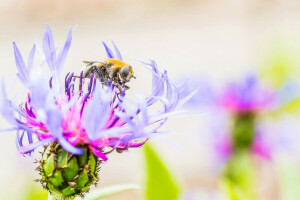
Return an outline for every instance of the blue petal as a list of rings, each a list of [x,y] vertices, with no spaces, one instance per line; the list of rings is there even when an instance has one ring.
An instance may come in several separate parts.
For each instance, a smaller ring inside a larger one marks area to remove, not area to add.
[[[27,130],[27,136],[29,144],[33,143],[33,136],[32,132],[28,132]]]
[[[163,93],[165,89],[164,90],[164,86],[166,79],[165,75],[161,72],[159,71],[156,63],[154,60],[150,60],[150,63],[148,63],[141,61],[142,63],[151,67],[152,75],[152,96],[161,96]],[[148,98],[147,99],[147,105],[149,106],[155,103],[156,102],[155,98],[150,97]]]
[[[45,111],[47,104],[47,100],[49,99],[50,91],[48,80],[49,80],[46,74],[40,69],[38,68],[34,70],[33,69],[30,75],[30,87],[31,103],[35,110],[37,111],[40,109],[44,109]]]
[[[173,89],[167,76],[167,72],[164,73],[164,74],[166,78],[166,87],[167,85],[166,90],[166,98],[169,100],[173,99],[172,98],[172,89]]]
[[[70,28],[66,41],[63,48],[60,52],[58,56],[57,65],[59,73],[60,72],[63,66],[67,56],[72,40],[72,34],[73,30],[74,29]]]
[[[114,47],[116,54],[116,58],[120,60],[122,60],[122,58],[121,54],[119,50],[113,41],[112,42],[112,43]]]
[[[47,42],[47,45],[46,45],[50,50],[55,51],[55,46],[53,37],[52,32],[48,24],[46,24],[46,28],[44,38],[47,40],[43,42]]]
[[[1,81],[0,94],[0,111],[3,117],[10,123],[15,126],[16,126],[16,120],[14,116],[14,109],[13,111],[12,105],[10,100],[8,100],[5,88],[4,80],[2,77]]]
[[[47,118],[46,122],[46,126],[50,133],[56,138],[60,138],[62,135],[62,126],[61,128],[62,120],[62,114],[60,110],[56,107],[52,107],[54,108],[49,108],[46,112]]]
[[[162,95],[163,91],[164,91],[164,87],[165,77],[158,69],[158,67],[155,61],[154,60],[150,60],[151,63],[149,64],[152,68],[152,95],[154,96],[158,96]]]
[[[28,86],[28,78],[29,76],[28,71],[26,67],[25,63],[17,46],[15,42],[13,42],[13,45],[15,57],[15,62],[18,69],[18,77],[20,78],[21,82],[27,86]]]
[[[102,43],[105,48],[108,58],[114,58],[114,54],[113,53],[108,47],[105,43],[106,42],[102,42]]]
[[[47,143],[51,142],[55,140],[56,139],[52,137],[50,138],[49,138],[42,140],[39,141],[25,146],[21,146],[19,147],[19,151],[22,153],[27,153],[34,150],[39,147]]]
[[[77,148],[71,145],[64,137],[60,137],[58,140],[58,141],[63,148],[67,151],[73,154],[80,155],[84,153],[84,150],[79,148]]]
[[[147,103],[140,97],[139,100],[140,104],[139,102],[139,109],[141,112],[142,118],[142,122],[143,122],[142,126],[146,126],[147,125],[149,120],[148,115]]]
[[[37,46],[33,45],[32,49],[29,54],[27,62],[27,66],[28,72],[30,72],[31,68],[32,70],[34,58],[36,47]]]
[[[97,82],[95,91],[91,100],[90,100],[85,108],[85,128],[88,135],[91,140],[94,140],[101,131],[105,125],[109,116],[110,106],[110,105],[112,98],[112,91],[108,88],[102,88],[102,87],[101,83]]]
[[[43,39],[43,46],[44,52],[46,59],[48,65],[51,72],[54,73],[56,69],[55,65],[56,61],[56,51],[52,34],[50,27],[47,25],[46,24],[46,28]]]
[[[23,139],[25,132],[24,130],[20,136],[20,130],[17,130],[16,139],[15,138],[16,146],[19,152],[20,148],[18,148],[23,146]]]

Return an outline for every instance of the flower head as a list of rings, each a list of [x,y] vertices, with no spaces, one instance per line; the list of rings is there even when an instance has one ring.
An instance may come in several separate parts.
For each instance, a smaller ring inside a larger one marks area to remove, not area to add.
[[[268,116],[264,113],[269,113],[279,108],[295,99],[298,95],[297,89],[292,82],[284,84],[281,88],[275,89],[267,85],[254,74],[248,74],[238,81],[228,83],[220,89],[213,87],[206,82],[201,82],[197,79],[190,82],[187,87],[190,91],[199,88],[198,93],[186,104],[194,107],[209,110],[208,124],[211,131],[208,135],[211,141],[212,152],[219,162],[223,163],[227,161],[236,153],[240,151],[247,151],[267,159],[272,159],[275,147],[269,137],[269,133],[274,133],[274,130],[265,127],[265,122]]]
[[[139,96],[139,101],[137,102],[131,100],[126,97],[124,92],[120,92],[113,84],[104,85],[92,75],[89,79],[83,79],[82,72],[78,79],[73,73],[68,73],[64,79],[64,88],[61,85],[60,75],[70,47],[73,29],[71,28],[68,34],[66,41],[61,49],[55,48],[54,41],[50,28],[47,26],[44,34],[43,43],[43,56],[45,59],[42,63],[47,63],[51,73],[49,74],[43,71],[41,67],[35,68],[33,66],[36,46],[34,45],[29,55],[27,65],[24,60],[15,42],[14,47],[15,57],[19,80],[21,81],[28,91],[28,96],[27,101],[18,105],[8,99],[3,79],[1,89],[1,113],[17,132],[17,147],[21,153],[28,153],[40,146],[56,140],[64,149],[73,154],[82,154],[81,145],[87,145],[94,154],[104,160],[107,160],[106,154],[113,150],[124,151],[130,148],[140,147],[154,134],[159,133],[159,129],[166,121],[170,116],[178,114],[173,110],[180,104],[179,97],[179,90],[175,85],[170,82],[166,72],[160,72],[155,62],[151,60],[150,63],[146,63],[152,72],[153,82],[153,86],[152,93],[146,97]],[[115,53],[103,42],[108,58],[122,59],[120,52],[113,42]],[[148,110],[154,103],[162,104],[162,109],[152,113]],[[28,145],[24,143],[26,134],[28,139]]]
[[[234,82],[229,84],[220,95],[219,101],[219,105],[224,108],[233,112],[254,112],[266,109],[268,109],[273,106],[276,102],[276,97],[277,97],[273,91],[261,85],[258,81],[257,77],[251,74],[244,78],[242,82]]]

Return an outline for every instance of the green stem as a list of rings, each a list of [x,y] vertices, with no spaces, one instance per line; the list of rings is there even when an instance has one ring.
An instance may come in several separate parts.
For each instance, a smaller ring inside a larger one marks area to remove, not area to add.
[[[255,188],[254,172],[254,168],[251,157],[251,150],[254,138],[255,138],[255,114],[251,112],[243,112],[237,114],[233,117],[232,132],[232,140],[233,150],[232,154],[227,163],[224,172],[224,177],[227,182],[229,188],[232,188],[228,191],[231,191],[229,195],[231,200],[244,199],[256,199]]]
[[[242,151],[235,153],[230,159],[227,164],[224,173],[224,177],[233,188],[232,193],[230,198],[231,200],[242,199],[249,199],[254,200],[256,199],[255,186],[255,178],[254,180],[255,171],[249,152],[245,151]],[[235,197],[238,196],[239,196],[239,194],[247,198]]]
[[[245,113],[240,113],[233,117],[233,125],[232,129],[233,139],[233,145],[234,151],[247,150],[251,148],[253,141],[255,137],[255,114],[254,114],[250,112],[243,112]]]

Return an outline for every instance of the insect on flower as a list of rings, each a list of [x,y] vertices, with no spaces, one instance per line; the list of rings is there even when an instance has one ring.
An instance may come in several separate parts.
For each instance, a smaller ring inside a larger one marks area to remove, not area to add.
[[[0,110],[2,115],[12,126],[10,130],[17,130],[16,142],[18,150],[23,154],[27,154],[41,146],[45,147],[38,167],[42,176],[41,181],[44,187],[53,195],[63,198],[72,197],[88,190],[90,185],[98,181],[98,168],[101,162],[107,160],[107,154],[115,150],[119,152],[126,151],[130,148],[136,148],[140,147],[153,136],[159,134],[162,126],[170,117],[184,113],[180,111],[174,111],[177,107],[188,99],[190,95],[180,99],[179,94],[181,88],[177,88],[169,79],[166,72],[160,72],[155,62],[145,63],[152,72],[152,93],[145,97],[139,96],[138,103],[125,97],[125,92],[119,93],[120,88],[116,87],[114,79],[108,77],[105,84],[101,83],[97,73],[89,73],[89,79],[84,79],[88,72],[81,72],[79,78],[74,77],[74,73],[68,73],[65,77],[63,87],[59,78],[71,44],[73,29],[70,29],[64,46],[59,49],[55,48],[54,40],[50,29],[47,25],[43,39],[43,56],[42,64],[46,62],[50,70],[50,75],[43,71],[41,67],[33,67],[36,45],[33,46],[26,64],[16,44],[13,44],[19,79],[28,92],[27,101],[18,104],[7,96],[4,80],[2,79],[0,88],[1,96]],[[110,62],[117,58],[116,63],[121,63],[121,54],[114,44],[117,57],[115,57],[113,51],[103,43],[109,56]],[[161,104],[162,108],[153,113],[148,110],[154,104]],[[120,77],[127,74],[127,68],[119,69]],[[129,69],[129,74],[133,75]]]
[[[93,73],[93,76],[99,79],[100,79],[101,83],[107,85],[109,81],[110,82],[111,82],[119,88],[121,87],[125,89],[129,89],[129,86],[125,85],[126,83],[130,81],[131,78],[136,78],[133,74],[133,70],[131,66],[122,61],[122,57],[118,49],[114,43],[112,42],[113,45],[115,49],[117,58],[113,58],[113,54],[111,50],[107,47],[107,46],[103,41],[103,44],[107,52],[107,54],[109,58],[104,61],[105,62],[91,61],[84,61],[84,63],[88,65],[84,68],[83,75],[84,78],[89,78]]]

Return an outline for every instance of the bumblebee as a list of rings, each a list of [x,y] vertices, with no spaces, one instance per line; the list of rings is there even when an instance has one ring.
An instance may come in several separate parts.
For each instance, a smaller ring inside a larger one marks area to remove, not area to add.
[[[112,58],[108,58],[110,59],[106,59],[104,62],[92,61],[83,61],[86,65],[83,71],[83,78],[90,78],[93,73],[93,76],[99,79],[104,84],[108,84],[109,80],[110,81],[119,88],[122,87],[125,89],[129,89],[129,86],[125,85],[126,83],[130,81],[131,78],[136,78],[133,74],[133,70],[131,66],[120,60]]]

